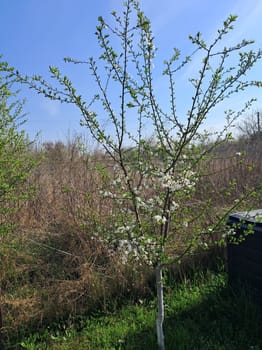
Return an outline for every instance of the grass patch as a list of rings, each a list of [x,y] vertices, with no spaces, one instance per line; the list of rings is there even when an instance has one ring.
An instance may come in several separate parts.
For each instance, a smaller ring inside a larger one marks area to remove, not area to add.
[[[165,291],[166,313],[165,327],[166,349],[190,350],[194,349],[231,350],[257,350],[262,349],[262,314],[252,302],[246,290],[242,288],[234,291],[227,288],[226,276],[224,273],[216,274],[210,272],[206,274],[199,274],[191,280],[187,280],[176,286],[168,286]],[[156,306],[156,300],[142,301],[135,305],[128,305],[107,315],[98,314],[81,321],[81,331],[77,331],[74,325],[68,327],[61,325],[55,330],[47,329],[41,334],[36,333],[23,340],[18,348],[40,350],[94,350],[102,349],[106,350],[121,349],[152,350],[157,349],[155,328]]]

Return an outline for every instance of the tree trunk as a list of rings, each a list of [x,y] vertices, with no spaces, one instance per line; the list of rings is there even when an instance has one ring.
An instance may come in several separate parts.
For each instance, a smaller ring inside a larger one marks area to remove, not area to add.
[[[156,273],[156,277],[157,297],[157,317],[156,324],[157,334],[157,338],[158,346],[159,350],[165,350],[164,337],[163,327],[164,315],[164,306],[163,289],[163,285],[162,272],[163,268],[161,265],[157,265],[155,273]]]

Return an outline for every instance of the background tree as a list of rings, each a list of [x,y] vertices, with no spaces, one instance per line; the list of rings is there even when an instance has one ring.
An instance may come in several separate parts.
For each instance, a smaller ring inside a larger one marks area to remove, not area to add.
[[[262,112],[258,111],[248,115],[243,120],[238,126],[238,130],[240,131],[240,137],[243,137],[251,141],[257,141],[262,140],[262,131],[261,120]]]
[[[229,16],[210,44],[205,43],[200,33],[189,37],[195,48],[192,55],[182,58],[178,49],[174,49],[172,57],[164,62],[163,74],[166,79],[170,98],[169,107],[161,106],[156,93],[153,61],[157,53],[149,20],[141,10],[137,1],[127,0],[122,15],[112,12],[116,26],[110,25],[100,16],[96,32],[97,39],[102,51],[98,61],[91,57],[87,62],[66,57],[65,61],[88,66],[99,91],[87,102],[76,90],[69,78],[63,75],[57,67],[50,67],[51,77],[57,82],[54,86],[40,76],[28,77],[12,70],[15,78],[51,99],[73,104],[81,111],[83,118],[82,123],[89,131],[92,136],[103,148],[114,165],[110,191],[101,188],[98,194],[115,202],[111,226],[99,229],[99,239],[103,239],[121,258],[123,263],[147,264],[155,269],[158,300],[157,335],[159,348],[164,350],[163,322],[164,318],[163,285],[162,273],[165,267],[181,260],[184,255],[193,253],[200,247],[207,247],[209,243],[208,237],[226,229],[222,224],[229,211],[241,203],[244,197],[225,211],[219,211],[213,221],[206,221],[206,216],[212,203],[209,198],[200,202],[194,201],[194,193],[201,178],[206,175],[206,165],[212,154],[213,149],[231,137],[230,130],[231,124],[252,105],[253,99],[246,102],[239,111],[227,110],[224,128],[217,133],[200,132],[207,119],[218,104],[235,94],[241,93],[251,86],[262,86],[260,81],[247,81],[244,77],[252,67],[261,57],[262,53],[245,50],[253,42],[245,40],[233,46],[227,47],[221,45],[223,39],[232,29],[237,16]],[[196,52],[200,55],[197,74],[189,79],[192,97],[183,116],[177,112],[176,99],[176,74],[194,59]],[[201,147],[211,136],[214,141],[210,147]],[[151,131],[153,143],[149,141],[144,127]],[[107,129],[101,115],[107,115]],[[132,149],[130,158],[130,145]],[[235,64],[231,65],[233,59]]]
[[[3,224],[10,214],[14,211],[17,206],[17,201],[27,196],[27,192],[26,189],[20,187],[26,180],[34,164],[30,149],[32,145],[24,131],[22,130],[22,126],[25,121],[25,116],[22,110],[24,101],[16,100],[17,92],[14,92],[12,87],[13,83],[10,76],[4,72],[7,65],[5,62],[0,62],[0,147],[0,197],[1,207],[0,211],[1,219],[1,224],[0,228],[1,232],[0,236],[6,232],[6,226]]]
[[[24,121],[24,116],[22,112],[23,101],[16,100],[16,94],[13,90],[13,82],[10,76],[5,72],[7,65],[5,62],[0,62],[0,245],[1,269],[5,269],[2,257],[8,256],[10,250],[14,251],[15,246],[12,242],[12,234],[14,223],[12,216],[19,208],[19,203],[29,195],[30,190],[23,185],[35,163],[30,151],[31,143],[25,133],[21,128]],[[1,327],[2,329],[1,301],[0,303],[0,348],[1,346]],[[1,290],[1,279],[0,281],[0,292]]]

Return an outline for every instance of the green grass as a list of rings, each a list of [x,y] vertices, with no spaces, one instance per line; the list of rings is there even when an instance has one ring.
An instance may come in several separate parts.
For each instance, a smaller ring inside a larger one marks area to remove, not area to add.
[[[237,289],[233,291],[227,288],[226,278],[225,274],[215,274],[210,272],[206,274],[200,274],[192,280],[185,281],[177,286],[167,287],[165,291],[166,317],[164,326],[166,343],[166,350],[193,350],[201,349],[206,350],[257,350],[262,349],[262,316],[259,310],[251,301],[244,289]],[[150,301],[141,301],[135,305],[128,305],[109,314],[103,315],[94,315],[86,320],[82,320],[81,331],[77,331],[73,326],[67,327],[60,325],[60,329],[53,330],[48,329],[42,334],[34,334],[23,341],[17,349],[48,350],[96,350],[131,349],[136,350],[157,349],[156,342],[155,325],[156,309],[156,300]]]

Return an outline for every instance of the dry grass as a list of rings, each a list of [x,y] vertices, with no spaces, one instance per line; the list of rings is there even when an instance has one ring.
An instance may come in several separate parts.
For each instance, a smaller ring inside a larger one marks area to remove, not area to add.
[[[3,329],[5,334],[18,334],[23,329],[31,329],[59,319],[109,307],[127,297],[137,299],[148,294],[152,285],[152,272],[144,266],[126,265],[121,264],[117,256],[113,254],[103,242],[92,238],[98,227],[102,225],[106,228],[111,222],[111,216],[115,209],[113,202],[98,195],[101,187],[109,186],[114,169],[101,153],[82,154],[76,141],[66,145],[59,143],[45,145],[41,151],[36,151],[36,156],[41,159],[39,166],[33,171],[27,185],[34,188],[34,196],[25,202],[16,203],[18,210],[15,215],[16,228],[10,236],[1,238],[1,253],[0,267],[2,271],[0,285],[3,316]],[[203,176],[194,198],[187,204],[189,209],[196,208],[196,218],[199,208],[205,208],[206,199],[210,200],[211,206],[198,217],[198,224],[216,221],[217,208],[225,208],[248,188],[261,181],[262,164],[260,154],[255,158],[251,150],[241,162],[230,155],[238,150],[231,146],[227,151],[223,150],[201,170]],[[247,204],[255,206],[260,204],[260,194]],[[193,232],[195,223],[189,225],[188,231]],[[176,249],[183,244],[176,238]],[[192,260],[187,260],[184,266],[192,265]],[[203,255],[205,263],[210,259]]]

